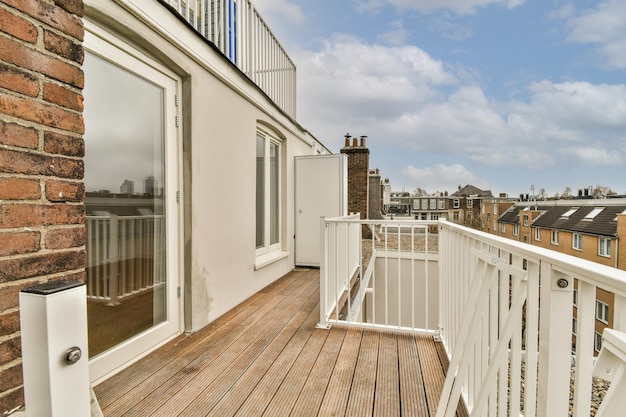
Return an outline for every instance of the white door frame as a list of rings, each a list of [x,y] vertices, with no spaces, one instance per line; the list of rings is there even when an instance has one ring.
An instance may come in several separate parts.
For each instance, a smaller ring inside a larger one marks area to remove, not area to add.
[[[183,281],[182,244],[183,223],[182,210],[179,203],[182,189],[182,133],[176,122],[178,110],[176,97],[180,95],[182,80],[174,73],[113,35],[103,30],[85,19],[85,35],[84,46],[87,51],[117,65],[121,68],[162,87],[164,91],[165,148],[166,192],[165,210],[166,216],[166,269],[166,301],[167,317],[163,322],[94,357],[89,360],[91,382],[95,385],[141,358],[181,333],[184,327],[183,320],[183,303],[181,298]]]

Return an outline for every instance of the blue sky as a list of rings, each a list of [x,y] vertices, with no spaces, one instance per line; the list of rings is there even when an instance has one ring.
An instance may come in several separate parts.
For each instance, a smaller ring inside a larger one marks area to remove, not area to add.
[[[622,194],[626,192],[626,0],[587,1],[535,0],[252,0],[298,67],[298,121],[335,153],[343,146],[344,134],[367,135],[371,167],[380,167],[382,176],[389,178],[394,190],[456,191],[457,186],[469,184],[514,196],[543,188],[548,195],[600,184]]]

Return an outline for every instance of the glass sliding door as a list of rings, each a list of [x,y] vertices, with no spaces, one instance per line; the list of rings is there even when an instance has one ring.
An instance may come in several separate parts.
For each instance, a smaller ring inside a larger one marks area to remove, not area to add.
[[[177,190],[177,132],[171,127],[174,116],[169,101],[177,88],[177,81],[97,37],[88,37],[84,66],[85,78],[85,166],[87,250],[87,273],[89,353],[93,377],[103,376],[144,354],[179,330],[179,310],[177,296],[178,280],[177,207],[170,203]]]

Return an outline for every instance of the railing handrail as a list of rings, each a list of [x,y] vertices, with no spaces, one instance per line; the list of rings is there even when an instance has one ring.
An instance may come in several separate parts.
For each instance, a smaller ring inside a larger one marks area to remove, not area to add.
[[[507,251],[513,251],[528,258],[548,260],[552,265],[556,265],[562,272],[567,272],[576,276],[579,280],[596,282],[597,286],[614,293],[626,297],[626,270],[622,270],[570,255],[487,233],[443,220],[439,220],[439,224],[443,227],[453,228],[463,232],[470,236],[474,236],[476,239],[492,245],[497,246]]]

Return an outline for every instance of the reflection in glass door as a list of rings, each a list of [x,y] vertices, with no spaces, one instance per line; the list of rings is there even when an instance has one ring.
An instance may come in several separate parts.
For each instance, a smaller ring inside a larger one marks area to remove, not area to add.
[[[142,343],[142,337],[176,319],[176,307],[168,303],[170,293],[176,289],[168,282],[169,258],[169,249],[172,237],[168,235],[168,222],[175,215],[168,212],[167,197],[172,194],[166,169],[168,134],[166,119],[166,86],[149,76],[154,70],[146,68],[147,77],[128,70],[127,62],[124,66],[87,51],[84,64],[85,80],[85,178],[86,196],[88,325],[90,358],[106,357],[111,351],[115,361],[104,368],[113,368],[132,359],[159,341],[152,336]],[[137,346],[120,355],[118,347],[133,343]],[[133,69],[143,70],[140,61],[130,60]],[[171,329],[160,336],[165,338],[171,334]]]

